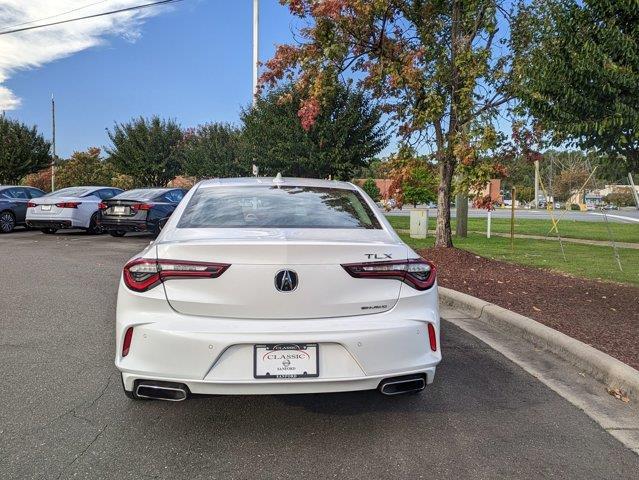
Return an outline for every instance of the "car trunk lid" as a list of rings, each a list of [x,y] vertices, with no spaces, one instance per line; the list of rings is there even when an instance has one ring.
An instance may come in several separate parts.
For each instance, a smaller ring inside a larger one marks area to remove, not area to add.
[[[340,264],[387,259],[407,259],[407,247],[383,230],[333,229],[230,229],[177,229],[157,245],[157,257],[163,259],[225,263],[232,265],[219,278],[205,279],[169,280],[163,283],[167,299],[176,311],[186,314],[230,318],[273,318],[288,319],[334,317],[378,313],[391,309],[397,301],[400,291],[400,281],[385,279],[372,280],[352,278]],[[292,291],[286,291],[288,286],[282,286],[282,271],[289,271],[296,286]]]

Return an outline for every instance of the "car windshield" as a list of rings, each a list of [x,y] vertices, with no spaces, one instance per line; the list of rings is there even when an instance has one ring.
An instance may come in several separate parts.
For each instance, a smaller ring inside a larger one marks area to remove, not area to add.
[[[358,192],[345,189],[299,186],[247,186],[245,187],[217,187],[199,188],[190,200],[178,223],[178,228],[302,228],[381,229],[381,225],[371,209]]]
[[[52,192],[45,195],[45,196],[50,197],[81,197],[87,194],[91,190],[87,188],[75,187],[69,187]]]
[[[167,190],[161,189],[136,189],[134,190],[130,190],[119,194],[112,198],[116,199],[120,199],[125,200],[129,199],[136,200],[146,200],[154,198],[160,195]]]

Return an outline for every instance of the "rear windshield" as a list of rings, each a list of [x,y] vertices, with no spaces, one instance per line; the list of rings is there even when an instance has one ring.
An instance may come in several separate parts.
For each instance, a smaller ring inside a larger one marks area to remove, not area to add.
[[[81,197],[88,193],[91,189],[74,187],[66,188],[51,192],[44,196],[63,197]]]
[[[119,199],[147,200],[157,197],[162,194],[168,190],[162,189],[137,189],[133,190],[130,190],[119,194],[112,198]]]
[[[178,228],[302,228],[381,229],[381,225],[368,205],[357,192],[343,189],[310,187],[276,186],[248,186],[246,187],[219,187],[201,188],[196,191],[186,207],[178,223]]]

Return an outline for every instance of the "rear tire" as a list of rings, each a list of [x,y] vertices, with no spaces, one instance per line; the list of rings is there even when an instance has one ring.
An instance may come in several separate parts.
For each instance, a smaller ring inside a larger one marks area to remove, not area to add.
[[[86,230],[88,234],[93,235],[104,233],[102,228],[98,223],[98,212],[95,212],[92,216],[90,220],[90,223],[88,229]]]
[[[0,214],[0,233],[11,233],[14,229],[16,224],[16,220],[14,214],[10,211],[5,211]]]
[[[117,230],[113,231],[109,231],[109,234],[114,237],[121,237],[125,236],[126,232],[121,230]]]
[[[57,230],[56,228],[45,228],[41,229],[42,233],[47,234],[54,234],[58,231]]]

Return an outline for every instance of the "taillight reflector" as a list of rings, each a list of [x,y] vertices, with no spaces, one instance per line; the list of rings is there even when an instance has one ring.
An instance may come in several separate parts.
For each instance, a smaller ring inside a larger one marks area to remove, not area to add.
[[[133,329],[133,327],[129,327],[126,332],[124,337],[122,349],[122,357],[123,357],[127,356],[129,352],[132,339]]]
[[[231,265],[227,264],[159,259],[158,260],[148,259],[134,259],[125,265],[123,272],[123,278],[126,285],[129,289],[140,292],[149,290],[165,280],[180,278],[217,278]]]
[[[436,269],[433,264],[423,259],[410,259],[401,261],[391,261],[369,262],[349,264],[343,264],[342,266],[353,278],[359,278],[395,279],[403,282],[418,290],[425,290],[430,288],[434,284],[436,277]]]
[[[437,349],[437,341],[435,329],[433,324],[432,323],[428,323],[428,332],[430,347],[434,353]]]

